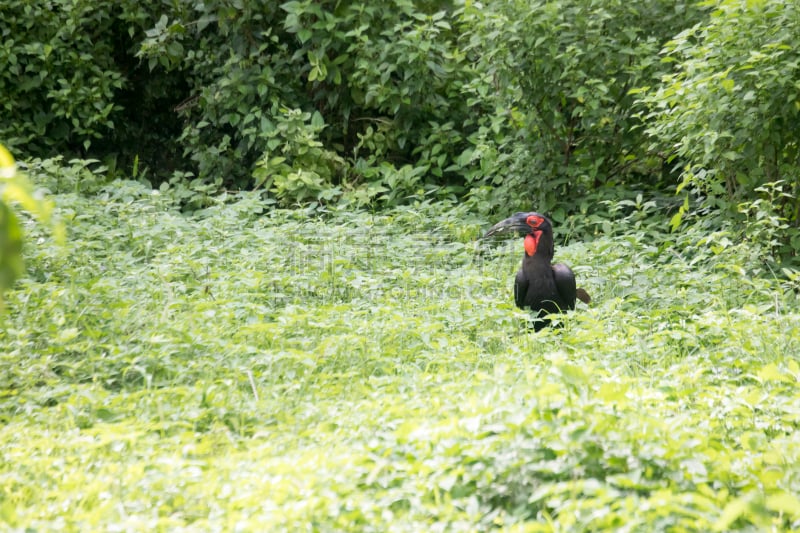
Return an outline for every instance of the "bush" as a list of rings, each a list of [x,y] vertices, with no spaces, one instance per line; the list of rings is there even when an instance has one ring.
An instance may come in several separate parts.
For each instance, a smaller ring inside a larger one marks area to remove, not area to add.
[[[467,144],[467,137],[475,122],[470,117],[476,105],[468,106],[459,92],[471,77],[471,65],[457,46],[459,18],[447,1],[417,4],[404,0],[395,0],[388,6],[303,1],[250,3],[234,10],[227,2],[208,2],[165,16],[149,33],[139,53],[156,72],[180,69],[187,73],[193,99],[182,111],[186,126],[180,141],[196,165],[201,179],[221,177],[225,186],[242,187],[264,184],[285,203],[331,200],[350,188],[361,187],[368,191],[359,201],[393,201],[377,192],[387,186],[383,169],[410,166],[429,183],[463,185],[457,162]]]
[[[123,82],[122,75],[114,64],[114,52],[109,42],[95,36],[110,33],[108,8],[94,3],[51,0],[36,2],[4,2],[0,10],[3,43],[0,47],[0,62],[8,66],[0,72],[0,92],[4,95],[3,108],[10,119],[0,124],[0,138],[5,138],[12,146],[24,144],[30,151],[88,148],[92,141],[108,134],[114,127],[112,116],[121,109],[113,99]]]
[[[665,1],[642,2],[561,0],[557,2],[508,2],[492,8],[478,23],[474,42],[493,42],[482,68],[495,76],[497,85],[503,89],[507,109],[519,108],[522,114],[518,120],[521,133],[519,138],[507,136],[505,152],[512,160],[509,177],[501,183],[516,198],[524,197],[525,203],[546,211],[562,205],[588,191],[615,184],[644,182],[651,188],[663,185],[660,160],[656,152],[648,151],[642,131],[634,130],[636,109],[631,89],[655,79],[666,69],[656,60],[658,50],[677,32],[704,16],[692,3]]]
[[[706,198],[705,207],[725,207],[735,214],[773,220],[786,245],[800,247],[796,184],[799,150],[794,123],[797,118],[797,7],[788,2],[723,2],[709,15],[710,2],[594,0],[512,1],[497,3],[395,0],[383,5],[303,0],[253,2],[214,0],[199,3],[126,0],[99,4],[85,0],[6,1],[0,8],[0,62],[9,66],[0,75],[6,121],[0,127],[0,136],[18,153],[47,160],[58,154],[100,161],[112,178],[129,177],[174,189],[190,208],[207,206],[215,192],[263,187],[280,204],[394,205],[417,198],[466,200],[478,212],[536,208],[563,222],[569,214],[598,210],[598,199],[614,201],[686,186]],[[666,44],[665,62],[657,54]]]
[[[665,47],[665,62],[674,66],[672,72],[664,76],[661,84],[645,89],[640,98],[650,111],[643,117],[647,133],[652,136],[652,149],[665,152],[681,172],[682,185],[704,198],[704,206],[760,219],[776,217],[774,226],[789,246],[783,252],[800,249],[800,234],[797,229],[800,218],[800,200],[797,193],[797,177],[800,173],[800,136],[796,127],[800,109],[800,90],[796,81],[800,75],[800,10],[795,2],[721,2],[706,22],[681,32]]]
[[[4,120],[0,127],[0,137],[19,153],[29,156],[49,157],[59,154],[82,157],[95,156],[113,163],[119,158],[129,164],[138,153],[151,165],[159,169],[176,165],[180,158],[174,147],[180,128],[168,102],[179,94],[180,76],[150,76],[134,56],[145,30],[155,24],[154,14],[160,10],[161,1],[138,2],[131,1],[98,3],[85,0],[4,1],[0,7],[0,63],[9,66],[0,71],[0,91],[3,95]]]

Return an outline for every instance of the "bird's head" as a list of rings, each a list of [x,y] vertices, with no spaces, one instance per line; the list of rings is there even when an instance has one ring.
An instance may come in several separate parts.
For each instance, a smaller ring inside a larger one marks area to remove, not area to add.
[[[490,228],[483,238],[510,233],[525,236],[525,251],[527,256],[533,256],[539,251],[543,251],[552,257],[553,253],[552,225],[548,218],[541,214],[534,212],[519,212],[506,219],[499,222]]]

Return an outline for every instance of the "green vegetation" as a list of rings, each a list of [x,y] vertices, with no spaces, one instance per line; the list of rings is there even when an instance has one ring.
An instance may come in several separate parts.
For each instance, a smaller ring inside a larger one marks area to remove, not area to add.
[[[800,72],[800,57],[796,41],[800,27],[800,6],[795,2],[722,2],[706,22],[683,31],[667,44],[665,57],[677,67],[649,91],[644,101],[651,111],[643,121],[655,142],[651,149],[670,146],[670,158],[682,166],[680,190],[685,187],[706,198],[707,207],[743,213],[752,219],[755,211],[770,212],[784,237],[783,255],[795,255],[800,246],[800,196],[796,193],[800,171],[800,142],[795,125],[800,115],[800,91],[796,81]]]
[[[478,213],[536,208],[563,224],[570,216],[593,211],[596,197],[619,201],[628,189],[652,196],[682,192],[669,214],[675,225],[695,214],[722,213],[723,218],[743,222],[766,212],[777,219],[775,254],[792,261],[800,241],[800,204],[797,191],[800,97],[797,83],[800,19],[795,1],[710,0],[698,1],[553,0],[481,2],[469,0],[393,0],[379,4],[327,0],[174,2],[129,0],[100,4],[87,0],[11,0],[0,5],[0,65],[0,93],[4,95],[0,138],[21,157],[98,158],[115,178],[132,178],[181,189],[186,208],[206,208],[221,191],[258,189],[284,207],[302,206],[383,208],[411,203],[420,197],[466,201]]]
[[[800,529],[800,273],[799,15],[791,0],[528,0],[320,1],[9,0],[0,3],[0,140],[21,162],[0,148],[0,416],[0,529],[18,531],[487,531],[787,531]],[[480,240],[491,221],[534,208],[554,219],[557,260],[569,263],[594,301],[556,319],[558,327],[535,333],[512,301],[511,286],[521,255],[520,242]]]
[[[764,266],[760,244],[735,238],[736,233],[662,232],[647,215],[648,205],[572,230],[598,237],[562,245],[566,228],[557,228],[557,258],[571,264],[595,301],[563,318],[563,328],[532,333],[511,301],[511,279],[522,249],[518,241],[487,243],[476,239],[488,223],[459,206],[424,202],[379,213],[268,210],[256,193],[241,193],[191,215],[179,212],[180,199],[133,182],[102,183],[87,167],[38,162],[27,171],[51,191],[71,232],[66,251],[46,241],[29,250],[29,275],[10,292],[1,334],[0,521],[12,528],[175,530],[468,530],[518,527],[527,531],[627,529],[640,530],[786,530],[800,526],[799,352],[800,332],[796,284],[778,281]],[[39,243],[44,228],[29,225],[30,239]]]
[[[20,206],[45,224],[49,224],[54,231],[58,241],[63,240],[63,228],[51,220],[52,202],[45,199],[35,191],[33,186],[24,175],[17,171],[14,159],[4,146],[0,144],[0,312],[3,312],[3,292],[13,285],[14,281],[24,274],[25,270],[22,252],[23,236],[19,219],[12,206]]]

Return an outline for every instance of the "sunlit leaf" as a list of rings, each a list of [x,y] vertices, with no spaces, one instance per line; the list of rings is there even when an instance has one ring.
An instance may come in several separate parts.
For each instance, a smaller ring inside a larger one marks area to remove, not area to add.
[[[766,497],[766,507],[773,511],[786,514],[795,519],[800,516],[800,498],[793,494],[783,491],[781,491]]]

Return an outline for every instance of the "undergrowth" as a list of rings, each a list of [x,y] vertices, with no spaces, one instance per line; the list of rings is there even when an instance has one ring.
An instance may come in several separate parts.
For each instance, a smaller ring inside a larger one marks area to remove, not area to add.
[[[54,197],[71,235],[65,248],[51,245],[39,227],[28,225],[28,276],[10,292],[0,335],[0,523],[11,529],[107,530],[470,531],[496,528],[520,531],[789,530],[800,526],[799,350],[800,336],[796,285],[775,276],[757,245],[734,232],[665,232],[640,210],[578,228],[586,240],[566,243],[556,226],[556,259],[570,263],[594,302],[560,318],[561,327],[534,333],[512,301],[511,284],[522,250],[517,240],[489,244],[478,238],[490,223],[457,206],[416,205],[376,214],[271,209],[254,194],[242,194],[190,215],[181,213],[171,197],[130,182],[116,182],[89,192],[61,191]]]

